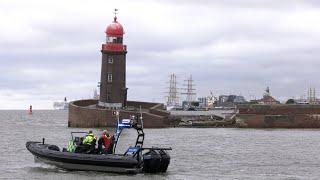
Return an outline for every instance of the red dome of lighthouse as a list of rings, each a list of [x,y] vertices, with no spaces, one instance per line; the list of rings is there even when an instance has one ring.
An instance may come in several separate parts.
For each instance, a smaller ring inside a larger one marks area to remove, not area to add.
[[[106,33],[108,37],[120,37],[120,36],[122,37],[124,33],[123,26],[119,23],[117,21],[117,17],[114,17],[114,21],[106,28],[105,33]]]

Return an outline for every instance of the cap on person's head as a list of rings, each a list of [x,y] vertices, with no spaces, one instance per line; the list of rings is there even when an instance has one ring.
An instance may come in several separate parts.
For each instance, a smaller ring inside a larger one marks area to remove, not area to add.
[[[89,133],[92,133],[92,130],[89,130]]]
[[[108,134],[108,130],[107,129],[103,131],[103,134]]]

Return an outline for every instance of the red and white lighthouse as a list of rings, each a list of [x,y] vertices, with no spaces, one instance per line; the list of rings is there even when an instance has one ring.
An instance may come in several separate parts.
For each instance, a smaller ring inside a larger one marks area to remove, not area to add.
[[[101,78],[100,83],[100,97],[98,105],[102,107],[113,109],[118,109],[126,106],[127,99],[126,76],[126,56],[127,50],[126,45],[123,44],[123,40],[124,30],[122,25],[117,21],[117,18],[115,14],[114,21],[105,29],[106,37],[106,43],[102,44],[102,50],[101,48],[102,56]]]
[[[120,114],[121,118],[130,118],[131,115],[137,113],[130,108],[126,108],[127,106],[134,107],[135,110],[139,108],[143,109],[142,113],[144,117],[144,127],[149,127],[156,128],[169,126],[170,121],[168,117],[170,113],[164,111],[164,105],[159,103],[155,103],[135,101],[127,101],[126,72],[126,58],[127,50],[126,45],[123,44],[124,28],[118,21],[116,15],[113,21],[107,27],[105,31],[106,35],[106,42],[102,44],[101,50],[102,56],[100,88],[100,96],[98,101],[95,99],[77,100],[69,103],[69,110],[68,127],[106,127],[115,126],[117,122],[116,119],[117,114],[113,114],[113,112],[121,112]]]

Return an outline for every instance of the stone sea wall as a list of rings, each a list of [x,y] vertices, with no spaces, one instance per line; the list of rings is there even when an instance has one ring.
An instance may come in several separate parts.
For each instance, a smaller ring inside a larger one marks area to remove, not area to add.
[[[114,110],[98,108],[97,107],[98,100],[87,99],[89,100],[81,100],[70,102],[69,106],[69,110],[68,127],[79,127],[83,128],[100,127],[116,127],[116,116],[112,112]],[[163,104],[143,102],[132,101],[128,101],[128,109],[120,109],[120,119],[128,118],[136,112],[140,112],[139,111],[141,105],[143,118],[145,128],[161,128],[168,127],[170,123],[168,117],[169,113],[163,110]]]
[[[239,112],[236,116],[236,123],[238,127],[255,128],[320,128],[320,105],[247,105],[243,106],[238,107]]]

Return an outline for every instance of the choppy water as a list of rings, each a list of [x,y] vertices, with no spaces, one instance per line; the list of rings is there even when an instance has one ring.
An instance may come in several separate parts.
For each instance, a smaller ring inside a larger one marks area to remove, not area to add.
[[[46,138],[46,142],[65,147],[72,131],[80,131],[89,129],[81,129],[67,128],[67,111],[35,111],[32,116],[27,115],[26,111],[0,111],[0,135],[1,139],[0,158],[0,179],[320,179],[320,130],[280,129],[265,130],[257,129],[231,129],[209,128],[200,129],[190,128],[145,129],[146,137],[144,146],[169,146],[173,148],[171,154],[171,163],[166,174],[153,175],[149,174],[128,175],[94,172],[66,171],[52,166],[35,163],[33,157],[25,148],[25,142],[29,140],[41,140],[42,136]],[[130,142],[134,143],[136,131],[125,131],[118,151],[124,151]],[[94,129],[95,134],[100,133],[101,129]]]

